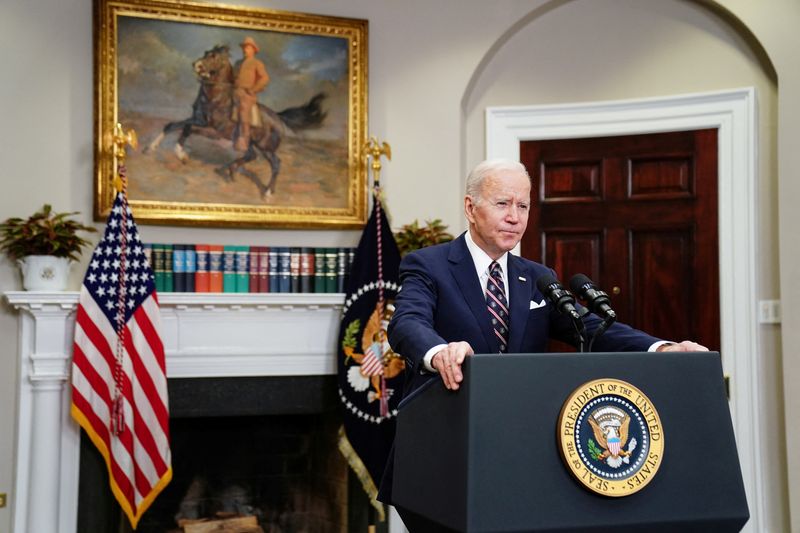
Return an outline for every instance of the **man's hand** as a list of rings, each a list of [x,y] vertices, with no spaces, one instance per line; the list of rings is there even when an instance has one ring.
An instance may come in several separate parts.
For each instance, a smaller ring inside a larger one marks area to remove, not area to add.
[[[680,343],[674,344],[666,344],[658,347],[656,351],[660,352],[664,351],[677,352],[693,352],[708,351],[708,348],[692,341],[685,340]]]
[[[472,348],[466,341],[452,342],[433,356],[431,360],[431,366],[439,372],[446,388],[453,390],[457,390],[461,381],[463,380],[463,375],[461,371],[461,366],[466,356],[475,354]]]

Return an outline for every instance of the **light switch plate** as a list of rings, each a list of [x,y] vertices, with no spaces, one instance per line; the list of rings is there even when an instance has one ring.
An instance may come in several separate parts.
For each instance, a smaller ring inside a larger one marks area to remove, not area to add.
[[[781,311],[780,300],[760,300],[758,309],[759,317],[759,323],[764,324],[777,324],[781,323]]]

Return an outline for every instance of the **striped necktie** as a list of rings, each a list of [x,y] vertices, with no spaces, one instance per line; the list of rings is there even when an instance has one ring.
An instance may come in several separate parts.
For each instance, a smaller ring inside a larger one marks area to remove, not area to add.
[[[509,326],[509,314],[501,268],[499,264],[493,261],[490,265],[489,270],[489,276],[486,289],[486,296],[487,306],[492,322],[493,329],[495,334],[499,340],[499,353],[507,353]]]

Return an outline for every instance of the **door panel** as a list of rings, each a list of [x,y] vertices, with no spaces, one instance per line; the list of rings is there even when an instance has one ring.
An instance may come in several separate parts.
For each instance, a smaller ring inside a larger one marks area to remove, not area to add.
[[[691,228],[683,230],[655,230],[633,231],[630,234],[631,263],[632,267],[631,277],[632,285],[637,290],[629,291],[630,307],[634,312],[630,320],[640,328],[656,336],[670,338],[677,332],[692,332],[695,319],[690,287],[694,286],[692,279],[692,252],[693,232]]]
[[[592,276],[599,277],[600,269],[600,252],[602,248],[602,232],[588,233],[574,233],[554,230],[547,233],[545,237],[546,241],[546,257],[553,257],[553,262],[549,265],[558,272],[579,272],[581,268],[585,269],[585,274],[591,278]]]

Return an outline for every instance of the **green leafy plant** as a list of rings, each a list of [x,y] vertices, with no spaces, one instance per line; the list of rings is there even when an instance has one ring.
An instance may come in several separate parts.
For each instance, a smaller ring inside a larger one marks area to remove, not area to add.
[[[60,213],[53,212],[51,205],[45,204],[42,209],[33,214],[26,220],[15,217],[5,220],[0,226],[0,251],[5,252],[12,260],[20,259],[32,255],[50,255],[78,260],[82,248],[90,242],[79,236],[78,231],[97,232],[94,227],[86,226],[67,217],[79,214],[78,212]]]
[[[409,224],[403,226],[393,234],[402,257],[410,252],[425,247],[453,240],[454,236],[446,231],[448,225],[444,225],[440,219],[425,220],[425,226],[420,226],[418,221],[416,220]]]

